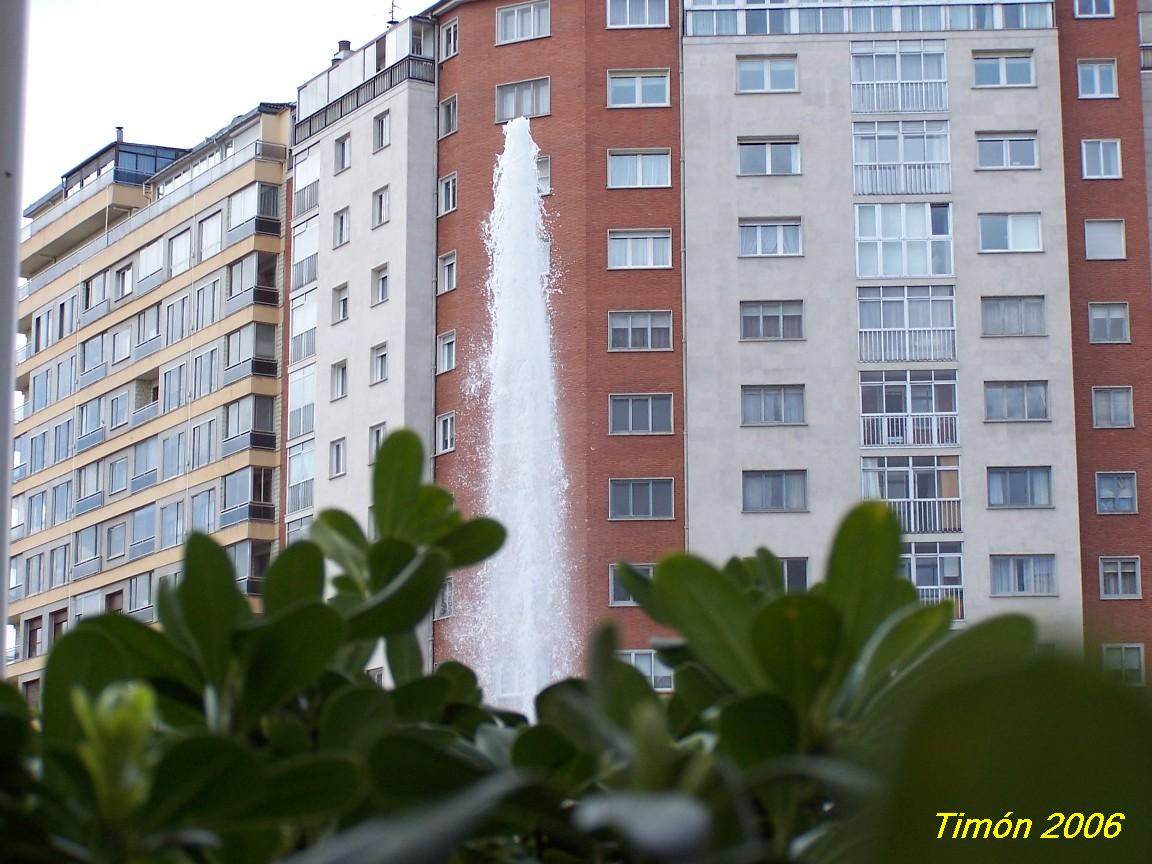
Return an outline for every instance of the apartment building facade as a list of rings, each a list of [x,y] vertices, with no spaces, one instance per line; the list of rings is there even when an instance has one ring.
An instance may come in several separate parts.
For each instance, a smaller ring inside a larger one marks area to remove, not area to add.
[[[139,145],[117,140],[65,175],[60,186],[28,208],[29,223],[22,241],[18,323],[25,344],[18,351],[16,388],[24,397],[16,412],[9,585],[7,674],[35,702],[45,654],[60,634],[82,617],[112,610],[154,621],[153,598],[160,580],[179,578],[182,537],[190,530],[209,532],[228,549],[244,592],[255,597],[278,534],[280,359],[277,347],[282,317],[284,183],[292,106],[263,103],[190,150]]]

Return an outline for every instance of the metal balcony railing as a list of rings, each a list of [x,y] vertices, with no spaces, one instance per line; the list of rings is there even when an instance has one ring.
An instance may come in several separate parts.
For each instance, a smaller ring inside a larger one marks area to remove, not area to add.
[[[932,605],[944,602],[951,601],[955,607],[954,620],[964,620],[965,616],[964,609],[964,586],[941,586],[925,587],[917,586],[920,603],[927,605]]]
[[[291,513],[310,508],[313,502],[313,489],[314,481],[310,479],[288,486],[286,511]]]
[[[952,446],[957,445],[957,414],[938,414],[867,415],[861,416],[861,447],[911,447]]]
[[[294,194],[293,209],[293,217],[297,217],[313,209],[318,206],[318,193],[319,181],[317,180],[299,189],[295,190]]]
[[[897,362],[901,361],[924,362],[953,361],[956,357],[956,342],[955,327],[945,328],[872,329],[859,330],[859,358],[861,362]]]
[[[885,501],[896,515],[901,523],[904,533],[915,534],[955,533],[961,532],[961,502],[959,498],[953,499],[931,499],[891,500]]]
[[[290,347],[290,362],[294,362],[311,357],[316,353],[316,327],[292,336]]]
[[[946,81],[912,81],[908,82],[873,82],[852,84],[852,110],[856,113],[911,113],[940,112],[948,110],[948,87]]]
[[[944,194],[951,193],[950,163],[903,163],[891,164],[854,165],[854,186],[856,195]]]
[[[294,263],[292,269],[292,288],[298,288],[318,279],[318,252],[314,254],[300,261]]]

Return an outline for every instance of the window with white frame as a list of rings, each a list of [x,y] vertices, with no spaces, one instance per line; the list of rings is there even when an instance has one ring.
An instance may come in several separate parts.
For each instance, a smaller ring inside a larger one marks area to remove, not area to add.
[[[609,564],[609,606],[634,606],[638,605],[635,599],[625,586],[618,575],[618,568],[616,564]],[[629,564],[630,569],[643,578],[651,581],[656,566],[647,562],[643,564]]]
[[[629,230],[613,229],[608,232],[608,269],[619,269],[667,268],[672,266],[671,255],[671,231],[666,229],[650,230]]]
[[[806,593],[808,589],[808,559],[800,557],[779,559],[782,569],[785,593],[790,594]]]
[[[187,229],[169,240],[169,263],[172,277],[188,270],[192,263],[192,246],[191,229]]]
[[[286,512],[293,513],[311,507],[313,503],[313,491],[315,475],[314,456],[314,440],[308,440],[287,448],[287,469],[288,481]]]
[[[372,193],[372,227],[377,227],[389,221],[390,215],[390,198],[389,187],[385,186],[377,190]]]
[[[345,134],[336,140],[334,146],[334,172],[338,173],[350,167],[351,153],[351,138],[350,134]]]
[[[131,264],[116,271],[115,278],[115,299],[121,299],[133,293],[134,285],[133,266]],[[170,242],[170,255],[180,251],[171,249],[172,242],[176,242],[184,238],[188,247],[182,260],[184,267],[180,270],[175,269],[177,265],[176,260],[171,258],[173,269],[173,275],[188,269],[190,254],[190,231],[186,231]]]
[[[1082,161],[1082,179],[1121,179],[1121,144],[1119,139],[1086,139],[1081,141]]]
[[[738,142],[739,162],[739,172],[740,176],[785,175],[796,175],[800,173],[800,146],[797,138],[770,140],[742,140]]]
[[[671,186],[670,165],[671,161],[670,150],[646,151],[610,150],[608,154],[608,188],[617,189],[640,188],[659,188]]]
[[[349,316],[349,289],[347,284],[343,284],[333,289],[332,298],[332,320],[334,324],[347,320]]]
[[[1110,303],[1089,303],[1089,322],[1090,326],[1089,339],[1091,343],[1126,343],[1130,341],[1129,324],[1129,310],[1127,302],[1112,302]]]
[[[1096,504],[1097,514],[1132,514],[1137,512],[1136,472],[1101,472],[1096,474]]]
[[[855,42],[851,44],[852,66],[852,110],[858,113],[886,113],[906,111],[946,111],[948,106],[945,43],[941,40],[903,40],[896,42]]]
[[[1103,672],[1110,678],[1125,686],[1145,686],[1144,643],[1108,643],[1102,645]]]
[[[139,263],[140,274],[142,279],[162,269],[163,263],[163,248],[162,241],[159,239],[142,248],[140,252]]]
[[[504,84],[496,86],[496,122],[504,122],[517,117],[535,117],[550,114],[550,78],[541,78]]]
[[[330,397],[333,401],[346,397],[348,390],[348,378],[347,361],[341,361],[331,365],[331,393]]]
[[[1055,564],[1055,556],[1050,554],[1038,555],[990,555],[991,583],[991,596],[1036,595],[1056,595]]]
[[[671,311],[609,311],[609,350],[617,351],[671,350]]]
[[[612,28],[664,27],[668,25],[668,15],[667,0],[607,0],[607,27]]]
[[[630,108],[661,107],[670,105],[669,84],[669,70],[609,70],[608,75],[608,108]]]
[[[1005,170],[1034,169],[1038,167],[1038,159],[1037,136],[1035,132],[1021,133],[987,133],[977,135],[977,168],[981,170]]]
[[[536,1],[501,7],[496,9],[497,27],[496,44],[505,44],[550,36],[550,0],[536,0]]]
[[[222,247],[222,212],[218,211],[198,223],[198,261],[204,261],[218,253]]]
[[[1092,387],[1093,422],[1094,428],[1129,428],[1133,426],[1133,390],[1129,385],[1120,387]]]
[[[124,491],[127,487],[127,457],[122,457],[111,461],[108,466],[108,490],[110,495]]]
[[[1142,595],[1140,569],[1140,558],[1133,556],[1103,556],[1099,558],[1100,592],[1101,599],[1140,599]]]
[[[805,385],[746,385],[741,387],[741,425],[748,426],[800,424],[805,423]]]
[[[386,301],[389,297],[389,266],[385,264],[373,269],[371,276],[372,283],[371,290],[371,305],[377,305]]]
[[[863,278],[898,276],[921,277],[952,275],[953,270],[951,205],[928,203],[856,204],[857,275]]]
[[[1035,84],[1033,57],[1029,54],[988,55],[976,54],[973,59],[974,69],[974,86],[978,88],[1027,87]]]
[[[350,210],[346,207],[334,213],[333,220],[333,247],[339,247],[349,242],[350,238]]]
[[[990,421],[1041,421],[1049,419],[1048,402],[1048,381],[985,381],[984,386],[985,408],[985,420]]]
[[[639,671],[649,683],[653,690],[657,692],[669,692],[673,690],[674,675],[672,670],[662,662],[654,650],[616,651],[616,657]]]
[[[740,315],[741,323],[740,338],[744,340],[788,340],[804,338],[802,301],[752,301],[740,303]]]
[[[369,464],[375,464],[376,456],[387,435],[387,423],[382,423],[371,426],[368,431],[368,442]]]
[[[312,432],[315,424],[315,383],[316,371],[314,363],[289,373],[289,398],[288,437],[292,438]]]
[[[375,384],[386,380],[388,376],[388,357],[387,342],[375,346],[371,349],[370,356],[370,383]]]
[[[160,510],[160,548],[164,549],[176,546],[181,542],[183,536],[184,506],[182,501],[178,501],[162,506]]]
[[[1075,16],[1078,18],[1109,18],[1114,17],[1114,0],[1075,0]]]
[[[798,65],[796,56],[758,57],[753,58],[737,57],[737,93],[747,93],[797,92],[798,88]]]
[[[436,430],[435,452],[437,456],[455,450],[455,412],[448,412],[437,417],[435,422]]]
[[[670,434],[672,430],[672,394],[636,394],[634,395],[610,395],[609,434],[618,435]]]
[[[107,543],[106,554],[109,559],[113,559],[121,557],[126,554],[127,548],[127,526],[125,522],[120,522],[109,527],[107,531]]]
[[[988,506],[992,508],[1028,508],[1052,506],[1051,489],[1051,466],[1038,466],[1036,467],[990,467],[987,472],[988,484]]]
[[[801,222],[799,218],[788,219],[742,220],[739,225],[740,257],[789,257],[802,255]]]
[[[456,331],[454,330],[437,335],[437,363],[436,370],[438,374],[453,370],[456,366],[456,350],[457,346]]]
[[[1125,229],[1125,219],[1098,219],[1084,221],[1085,254],[1086,260],[1119,260],[1126,258]]]
[[[963,544],[958,542],[917,542],[900,544],[899,573],[915,586],[922,601],[933,602],[950,599],[956,604],[956,619],[963,619]]]
[[[457,253],[453,251],[443,255],[438,258],[437,294],[442,294],[454,290],[457,283]]]
[[[673,480],[669,478],[613,479],[609,481],[609,518],[613,520],[658,520],[674,518],[673,511]]]
[[[440,30],[440,60],[444,61],[456,55],[459,49],[459,18],[454,18],[441,25]]]
[[[454,94],[438,104],[438,136],[442,138],[458,131],[458,97]]]
[[[217,372],[219,367],[219,349],[214,347],[193,357],[192,387],[192,398],[200,398],[217,390],[218,382]]]
[[[374,152],[382,149],[390,145],[390,111],[385,111],[373,117],[373,148]]]
[[[981,310],[982,336],[989,337],[1012,336],[1046,336],[1045,311],[1044,296],[1021,296],[1019,297],[981,297]]]
[[[112,356],[111,361],[114,365],[129,358],[131,353],[131,326],[126,326],[111,333],[112,341]]]
[[[183,474],[185,455],[185,433],[182,431],[165,438],[162,442],[162,479],[166,480]]]
[[[438,180],[438,215],[444,215],[457,209],[457,174],[454,172]]]
[[[978,215],[980,251],[985,253],[992,252],[1042,252],[1041,229],[1040,213],[984,213]]]
[[[1082,99],[1118,98],[1117,88],[1116,62],[1113,58],[1105,60],[1080,60],[1077,65],[1078,71],[1078,96]]]
[[[539,156],[536,161],[537,190],[540,195],[546,195],[551,194],[551,156]]]
[[[330,478],[342,476],[347,472],[347,463],[346,438],[340,438],[330,442],[329,455],[329,464]]]
[[[857,122],[853,124],[853,169],[855,194],[868,195],[917,194],[937,194],[950,192],[950,137],[948,120],[906,120]]]
[[[742,471],[742,511],[746,513],[801,511],[807,510],[807,470],[783,470],[781,471]]]

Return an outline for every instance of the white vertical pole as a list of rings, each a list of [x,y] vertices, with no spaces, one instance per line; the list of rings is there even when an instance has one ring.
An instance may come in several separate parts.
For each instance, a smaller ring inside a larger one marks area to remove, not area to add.
[[[4,566],[3,589],[0,593],[0,624],[7,625],[7,565],[9,552],[11,505],[13,398],[14,381],[18,266],[17,262],[20,218],[22,147],[27,11],[26,0],[5,0],[0,15],[0,117],[4,118],[0,125],[0,504],[5,516],[0,522],[0,561]],[[6,626],[0,626],[0,656],[7,658]]]

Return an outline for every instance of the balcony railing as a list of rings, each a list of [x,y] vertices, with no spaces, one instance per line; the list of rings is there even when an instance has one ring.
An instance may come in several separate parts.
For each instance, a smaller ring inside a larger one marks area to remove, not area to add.
[[[319,180],[310,183],[294,192],[293,211],[293,218],[297,217],[313,209],[318,206],[318,194]]]
[[[946,194],[951,192],[950,163],[903,163],[892,164],[854,165],[854,186],[856,195]]]
[[[16,350],[15,362],[18,364],[23,362],[31,356],[32,352],[32,343],[31,339],[26,339],[25,343]]]
[[[913,81],[909,82],[873,82],[852,84],[852,110],[856,113],[911,113],[940,112],[948,110],[948,87],[946,81]]]
[[[859,358],[861,362],[898,362],[902,361],[925,362],[954,361],[956,356],[955,328],[912,328],[908,329],[865,329],[859,331]]]
[[[292,269],[292,288],[295,289],[314,281],[318,278],[318,253],[314,254],[300,261],[294,263]]]
[[[956,533],[961,531],[961,503],[959,498],[953,499],[933,499],[891,500],[885,501],[901,522],[903,533],[916,534]]]
[[[312,507],[313,501],[313,488],[314,482],[311,478],[289,486],[287,492],[287,503],[286,508],[288,513],[292,513]]]
[[[952,446],[957,445],[957,414],[865,415],[861,417],[861,447],[911,447]]]
[[[290,362],[296,362],[313,356],[316,352],[316,328],[314,327],[306,331],[292,336],[290,346]]]
[[[926,605],[932,605],[944,602],[951,601],[955,607],[954,620],[964,620],[965,616],[964,609],[964,586],[943,586],[925,587],[917,586],[920,603]]]
[[[13,663],[23,659],[23,647],[20,643],[6,647],[5,658],[6,663]]]

